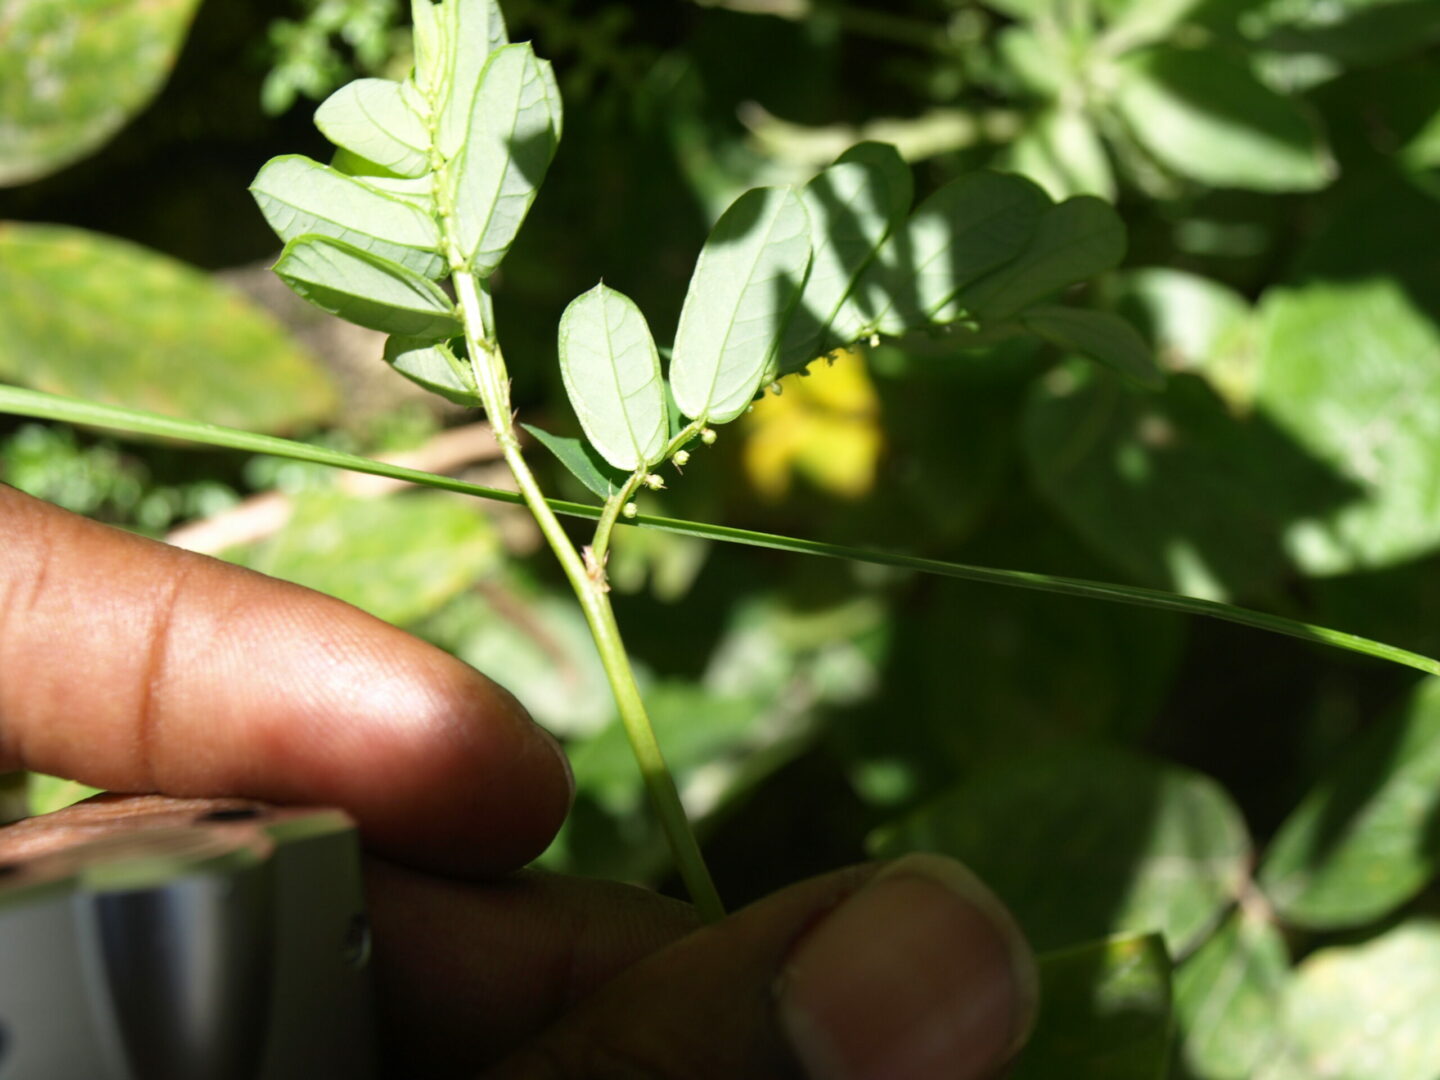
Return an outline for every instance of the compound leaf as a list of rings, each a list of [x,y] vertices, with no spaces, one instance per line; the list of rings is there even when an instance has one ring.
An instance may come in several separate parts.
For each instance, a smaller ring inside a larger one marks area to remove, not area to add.
[[[283,241],[307,234],[328,236],[403,266],[430,279],[439,276],[445,265],[439,253],[440,235],[434,218],[410,202],[382,191],[363,181],[299,155],[286,155],[272,159],[258,172],[250,190],[266,219]]]
[[[342,241],[326,236],[306,234],[289,241],[273,269],[294,291],[317,306],[361,326],[403,336],[445,339],[459,335],[463,330],[449,298],[434,282],[404,267]]]
[[[601,284],[574,300],[563,314],[559,328],[559,359],[565,387],[585,433],[596,450],[614,467],[628,472],[660,460],[667,443],[668,423],[658,352],[642,312],[628,297]]]
[[[495,270],[517,234],[556,149],[559,123],[558,98],[552,100],[545,75],[528,43],[500,47],[485,66],[473,104],[467,136],[448,175],[455,214],[455,242],[475,273],[485,277]]]
[[[403,177],[418,178],[426,175],[430,168],[429,155],[430,137],[422,112],[426,105],[412,84],[377,78],[363,78],[349,83],[330,95],[315,112],[314,121],[319,130],[334,144]]]
[[[735,418],[748,406],[774,356],[804,282],[811,256],[809,219],[799,195],[791,188],[756,188],[739,197],[720,217],[700,254],[681,312],[669,375],[676,402],[687,417],[722,423]]]

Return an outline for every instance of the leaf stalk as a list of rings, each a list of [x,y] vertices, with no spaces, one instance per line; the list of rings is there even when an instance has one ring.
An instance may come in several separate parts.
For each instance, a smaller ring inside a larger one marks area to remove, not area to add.
[[[486,335],[488,306],[472,273],[462,269],[453,275],[477,388],[504,457],[526,503],[577,596],[594,639],[624,727],[652,803],[691,901],[706,922],[718,921],[725,912],[646,711],[612,607],[604,577],[604,547],[592,551],[592,575],[541,490],[522,453],[511,410],[508,374],[499,345]],[[610,523],[602,538],[597,528],[597,541],[607,541],[624,500],[611,499],[606,508]],[[625,488],[631,493],[645,475],[641,471]]]

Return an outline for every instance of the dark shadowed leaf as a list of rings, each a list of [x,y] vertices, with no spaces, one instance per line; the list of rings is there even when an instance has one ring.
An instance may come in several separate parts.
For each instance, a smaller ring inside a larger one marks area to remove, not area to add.
[[[1353,486],[1299,445],[1260,410],[1237,414],[1204,378],[1191,374],[1172,375],[1161,394],[1137,394],[1103,373],[1078,365],[1058,371],[1035,388],[1022,425],[1025,450],[1039,490],[1094,550],[1142,581],[1193,595],[1217,598],[1250,594],[1269,587],[1291,572],[1287,536],[1296,520],[1320,519],[1358,494]]]
[[[533,425],[520,425],[550,451],[564,467],[589,490],[603,500],[621,492],[628,476],[614,469],[583,439],[555,435]]]
[[[1013,1080],[1163,1080],[1167,1076],[1171,1036],[1171,968],[1163,940],[1157,935],[1129,935],[1040,955],[1038,959],[1041,1006],[1033,1036],[1008,1076]]]
[[[1399,713],[1368,731],[1307,796],[1282,827],[1268,851],[1260,875],[1268,897],[1286,922],[1318,930],[1365,925],[1390,913],[1416,895],[1440,871],[1440,679],[1425,680]]]
[[[1077,196],[1045,210],[1021,254],[963,289],[941,317],[958,317],[964,313],[983,320],[997,321],[1008,318],[1026,306],[1119,265],[1126,248],[1126,231],[1116,212],[1105,202],[1090,196]]]
[[[1176,954],[1190,947],[1236,897],[1247,872],[1250,844],[1244,823],[1225,791],[1210,779],[1192,771],[1117,749],[1079,748],[1026,755],[993,764],[914,813],[874,834],[870,847],[876,854],[890,856],[917,850],[942,852],[966,862],[1007,902],[1037,949],[1055,948],[1068,941],[1121,932],[1160,932]]]
[[[1149,347],[1130,324],[1113,313],[1065,306],[1039,305],[1026,310],[1021,318],[1022,326],[1062,349],[1072,351],[1112,368],[1140,385],[1152,389],[1160,389],[1164,381]]]

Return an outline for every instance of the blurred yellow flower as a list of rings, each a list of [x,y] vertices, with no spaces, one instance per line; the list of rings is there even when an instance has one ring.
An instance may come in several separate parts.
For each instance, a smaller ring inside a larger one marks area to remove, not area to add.
[[[766,395],[743,419],[743,465],[754,489],[766,499],[777,500],[788,492],[797,473],[819,489],[844,498],[860,498],[871,490],[883,441],[878,398],[858,348],[839,353],[832,365],[822,360],[811,365],[809,376],[791,376],[782,383],[783,393]]]

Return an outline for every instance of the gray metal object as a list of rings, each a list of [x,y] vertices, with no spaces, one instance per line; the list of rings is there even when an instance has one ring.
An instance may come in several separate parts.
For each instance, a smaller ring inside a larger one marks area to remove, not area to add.
[[[277,808],[249,801],[104,796],[54,814],[0,828],[0,1080],[368,1080],[376,1075],[366,924],[356,835],[348,818],[339,811]]]

